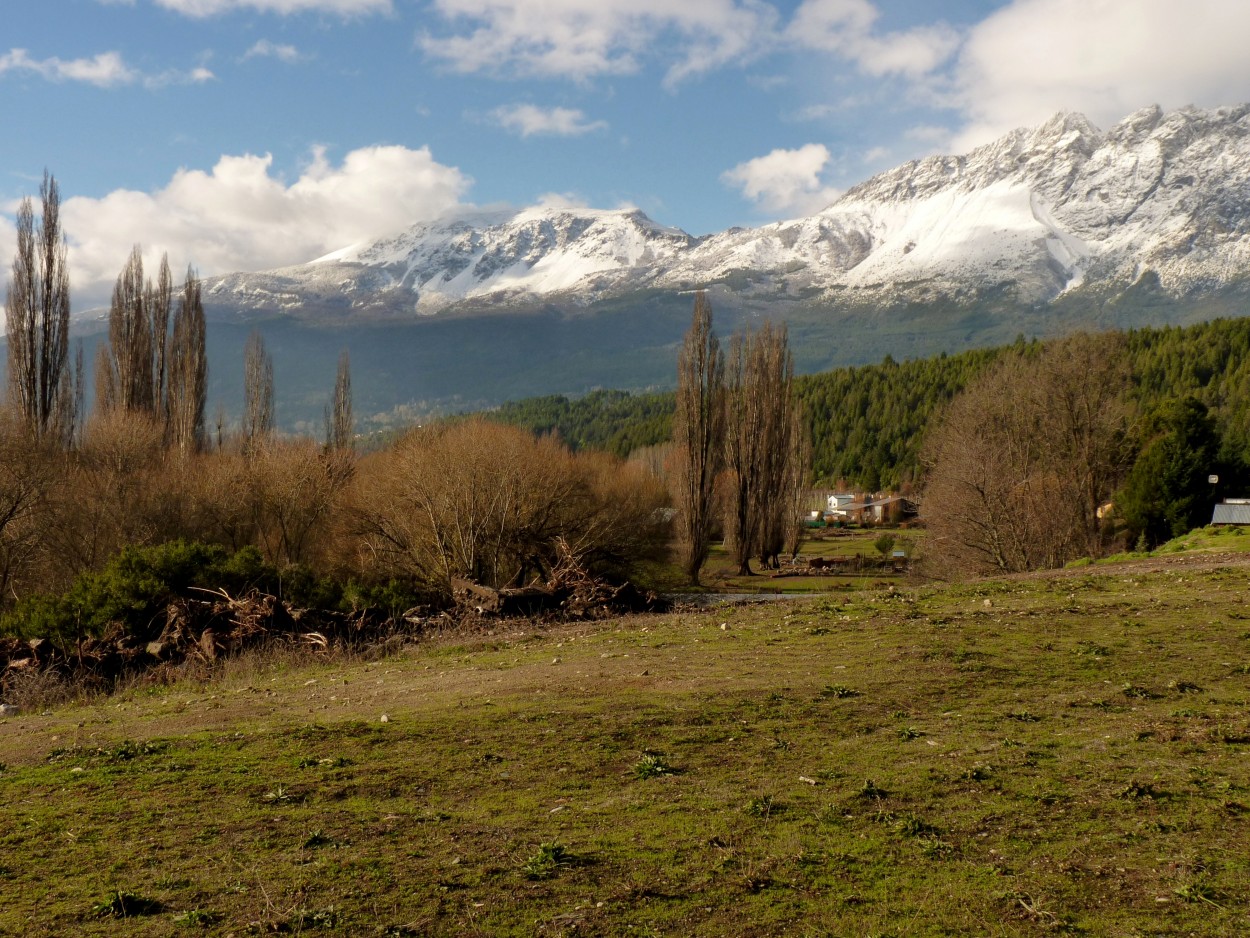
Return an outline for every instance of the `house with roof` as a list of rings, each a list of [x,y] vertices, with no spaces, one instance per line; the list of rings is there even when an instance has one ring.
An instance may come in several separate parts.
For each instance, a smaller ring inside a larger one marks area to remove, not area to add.
[[[1250,525],[1250,498],[1226,498],[1222,503],[1215,505],[1211,525]]]

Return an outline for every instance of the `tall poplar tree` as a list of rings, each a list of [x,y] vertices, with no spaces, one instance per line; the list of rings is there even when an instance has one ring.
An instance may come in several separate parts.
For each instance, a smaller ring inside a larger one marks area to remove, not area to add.
[[[76,421],[74,377],[69,365],[69,320],[70,304],[66,246],[59,222],[60,197],[56,181],[46,171],[40,188],[41,218],[36,222],[30,198],[22,200],[17,216],[17,249],[6,293],[6,321],[10,402],[22,422],[37,438],[67,442],[72,438]]]
[[[700,572],[708,556],[713,515],[714,482],[723,462],[724,404],[724,357],[712,327],[712,309],[704,291],[696,293],[690,328],[686,334],[678,361],[678,384],[673,434],[675,457],[678,461],[676,476],[680,559],[683,570],[693,584],[698,584]]]
[[[174,318],[168,355],[166,407],[170,443],[183,455],[199,451],[205,446],[205,422],[207,381],[206,326],[201,294],[201,284],[189,266]]]
[[[253,330],[245,346],[244,369],[244,417],[243,432],[245,450],[252,452],[269,438],[273,430],[274,413],[273,409],[274,383],[272,358],[266,350],[262,335]]]
[[[731,341],[726,392],[725,464],[732,473],[732,486],[726,518],[726,540],[741,575],[751,575],[750,558],[757,553],[765,563],[775,563],[785,537],[780,533],[791,500],[785,496],[792,486],[793,463],[802,449],[793,445],[794,427],[793,369],[786,328],[766,323],[758,331],[735,335]]]
[[[344,349],[339,358],[333,397],[325,412],[326,442],[326,449],[331,452],[348,452],[354,448],[354,426],[349,353]]]

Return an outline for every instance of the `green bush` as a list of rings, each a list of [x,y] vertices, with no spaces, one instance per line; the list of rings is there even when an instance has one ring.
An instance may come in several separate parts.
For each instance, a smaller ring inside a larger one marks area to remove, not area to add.
[[[28,638],[42,636],[62,645],[101,634],[110,623],[120,623],[141,640],[154,638],[164,624],[162,612],[167,603],[179,597],[194,596],[196,590],[224,591],[233,596],[253,588],[276,592],[279,581],[277,570],[265,563],[255,547],[246,547],[231,555],[221,546],[179,540],[151,547],[127,547],[101,571],[80,576],[67,593],[60,596],[34,596],[22,601],[0,619],[0,635]]]

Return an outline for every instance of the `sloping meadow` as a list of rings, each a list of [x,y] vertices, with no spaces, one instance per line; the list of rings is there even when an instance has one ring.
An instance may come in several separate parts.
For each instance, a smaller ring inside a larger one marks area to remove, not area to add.
[[[757,935],[1240,935],[1250,929],[1250,609],[1245,556],[1197,554],[952,587],[924,586],[535,629],[527,626],[430,640],[381,661],[236,660],[207,682],[137,690],[66,709],[0,720],[0,796],[6,812],[0,842],[0,934]]]

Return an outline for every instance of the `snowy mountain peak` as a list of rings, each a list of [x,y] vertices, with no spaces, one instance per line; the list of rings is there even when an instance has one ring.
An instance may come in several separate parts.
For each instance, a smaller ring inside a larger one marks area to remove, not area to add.
[[[345,248],[309,264],[265,274],[236,274],[210,284],[209,297],[224,307],[302,311],[305,315],[377,313],[397,318],[458,309],[505,309],[554,301],[573,307],[647,288],[676,289],[719,283],[744,295],[787,300],[825,296],[868,303],[919,296],[963,296],[985,288],[1006,289],[1021,303],[1036,304],[1088,285],[1122,289],[1150,270],[1165,289],[1180,294],[1210,289],[1250,274],[1250,105],[1210,110],[1143,108],[1103,133],[1080,113],[1061,112],[1036,128],[1020,128],[963,155],[934,156],[911,161],[850,188],[837,202],[811,217],[697,238],[655,222],[636,209],[602,210],[548,204],[518,211],[486,211],[417,224],[389,237]]]

